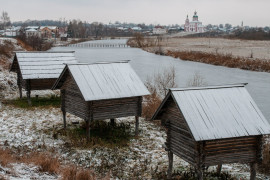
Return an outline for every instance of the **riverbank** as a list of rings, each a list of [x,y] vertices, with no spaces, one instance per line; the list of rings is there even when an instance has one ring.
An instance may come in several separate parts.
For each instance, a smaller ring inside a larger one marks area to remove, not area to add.
[[[156,38],[150,37],[152,38],[147,38],[141,39],[142,43],[138,43],[138,39],[131,40],[127,43],[134,47],[138,47],[138,44],[142,44],[141,48],[146,51],[152,53],[163,55],[165,55],[184,60],[199,62],[210,64],[242,69],[261,72],[270,72],[270,41],[263,41],[241,40],[236,40],[217,38],[195,38],[173,37],[162,37]]]

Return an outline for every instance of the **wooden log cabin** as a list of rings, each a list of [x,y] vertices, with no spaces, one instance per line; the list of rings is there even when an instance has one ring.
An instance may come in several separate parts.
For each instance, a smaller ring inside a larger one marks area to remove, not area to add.
[[[217,171],[220,173],[222,164],[237,163],[246,163],[250,164],[250,171],[251,169],[250,179],[254,180],[256,176],[256,164],[261,161],[262,155],[262,136],[266,134],[270,134],[270,127],[269,123],[265,118],[249,94],[245,87],[246,84],[236,84],[238,85],[199,87],[197,88],[178,88],[170,89],[167,95],[153,116],[151,120],[160,120],[167,130],[167,139],[165,144],[165,148],[168,152],[169,163],[168,172],[168,177],[171,177],[173,162],[173,154],[175,154],[195,167],[196,173],[199,180],[203,179],[203,172],[204,168],[209,166],[218,165]]]
[[[17,83],[19,88],[20,98],[22,98],[22,87],[27,91],[28,104],[31,105],[31,100],[30,98],[31,94],[31,90],[42,90],[51,89],[57,79],[65,67],[65,63],[78,63],[74,55],[74,51],[70,51],[68,52],[16,52],[12,63],[10,71],[17,73]]]
[[[90,123],[95,120],[111,119],[111,123],[114,123],[114,119],[117,118],[131,116],[135,116],[136,124],[135,133],[138,134],[139,120],[139,116],[141,116],[142,108],[142,96],[150,94],[149,92],[140,79],[131,67],[128,61],[121,61],[121,62],[85,64],[67,64],[60,76],[53,87],[53,89],[61,89],[62,104],[61,108],[63,113],[64,127],[66,129],[66,112],[73,114],[85,120],[87,129],[87,138],[89,141],[90,133]]]

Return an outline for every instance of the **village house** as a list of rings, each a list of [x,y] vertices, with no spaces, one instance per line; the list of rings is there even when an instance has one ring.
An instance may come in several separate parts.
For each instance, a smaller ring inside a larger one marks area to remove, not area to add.
[[[166,34],[167,33],[167,29],[165,27],[159,26],[155,26],[153,29],[153,34],[161,35],[162,34]]]
[[[48,39],[53,38],[57,38],[59,35],[59,30],[57,26],[41,26],[40,28],[41,36],[42,38],[46,38]]]
[[[198,18],[197,12],[195,11],[193,16],[192,21],[189,21],[188,14],[186,20],[185,19],[185,24],[184,26],[185,32],[192,32],[201,33],[205,31],[204,26],[203,27],[202,22],[199,21]]]
[[[246,84],[236,84],[234,85],[182,88],[175,88],[171,89],[152,118],[152,120],[161,120],[162,124],[167,128],[167,139],[165,144],[165,148],[168,152],[169,161],[168,176],[171,177],[173,162],[173,154],[180,157],[194,167],[196,171],[199,180],[203,180],[203,170],[209,166],[219,165],[217,170],[219,174],[223,164],[236,163],[244,163],[250,165],[250,179],[255,180],[256,176],[256,167],[257,163],[261,162],[262,158],[263,135],[270,134],[270,124],[265,118],[252,98],[249,94],[245,87]]]
[[[11,27],[3,31],[3,36],[8,37],[15,37],[20,34],[19,33],[19,32],[21,28],[21,26],[13,27],[15,26]]]
[[[24,28],[26,36],[27,37],[34,36],[41,37],[40,28],[39,26],[28,26]]]

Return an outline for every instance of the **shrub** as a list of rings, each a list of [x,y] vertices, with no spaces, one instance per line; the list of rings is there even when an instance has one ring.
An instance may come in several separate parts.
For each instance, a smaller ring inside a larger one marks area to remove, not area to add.
[[[96,178],[95,174],[93,173],[95,172],[93,172],[88,169],[80,169],[76,166],[68,166],[63,169],[61,175],[62,173],[62,180],[95,180]]]
[[[196,72],[195,72],[194,76],[190,79],[188,80],[187,85],[189,87],[193,87],[206,86],[207,84],[204,79],[204,78],[200,73]]]
[[[168,89],[171,88],[176,87],[176,81],[175,83],[176,73],[174,67],[170,67],[165,69],[161,72],[155,74],[150,78],[148,77],[145,84],[151,94],[144,99],[142,115],[144,117],[149,120],[153,115],[157,109],[168,92]]]
[[[47,172],[51,174],[57,174],[59,172],[60,164],[59,159],[56,157],[52,157],[52,155],[47,153],[32,153],[24,160],[26,164],[27,163],[32,163],[39,167],[39,171],[42,172]]]
[[[10,58],[14,55],[12,54],[15,48],[12,42],[8,40],[4,40],[2,44],[0,44],[0,54],[1,54],[9,58]]]
[[[21,34],[21,35],[17,37],[18,41],[26,47],[27,47],[28,50],[41,51],[46,51],[50,49],[53,45],[53,42],[46,41],[40,37],[38,36],[26,36],[25,34]]]
[[[183,60],[185,60],[199,62],[216,65],[220,65],[225,66],[232,68],[237,68],[254,71],[265,72],[270,72],[270,62],[265,60],[253,59],[246,58],[240,57],[234,57],[230,54],[218,54],[220,53],[214,54],[196,51],[169,51],[165,53],[167,54],[165,55],[171,56],[175,58],[179,58]]]

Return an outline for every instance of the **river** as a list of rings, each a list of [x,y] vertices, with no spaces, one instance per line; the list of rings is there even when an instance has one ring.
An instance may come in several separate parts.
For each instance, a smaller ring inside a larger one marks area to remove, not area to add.
[[[185,87],[190,79],[192,79],[195,73],[199,73],[203,77],[205,82],[209,85],[216,85],[240,83],[249,83],[246,87],[257,104],[270,123],[270,73],[248,71],[235,68],[230,68],[205,64],[201,63],[181,60],[166,56],[162,56],[149,53],[137,48],[86,48],[78,47],[80,48],[72,47],[56,47],[51,50],[54,51],[75,51],[75,55],[79,62],[90,63],[101,61],[109,61],[130,60],[131,65],[144,82],[148,76],[151,76],[155,73],[162,71],[166,68],[174,67],[176,71],[176,82],[179,87]],[[125,43],[127,40],[101,40],[99,41],[90,41],[85,43]]]

